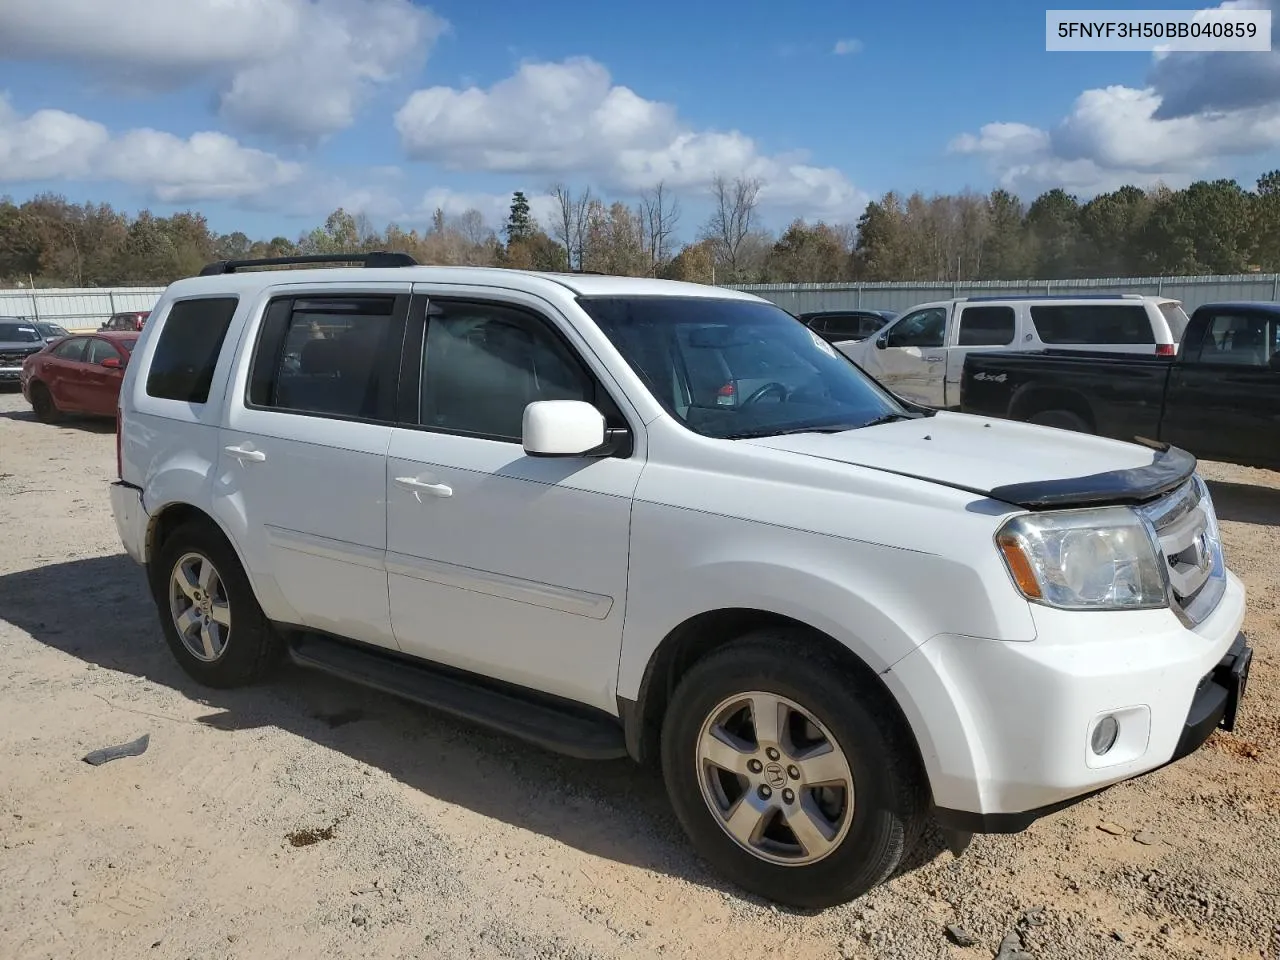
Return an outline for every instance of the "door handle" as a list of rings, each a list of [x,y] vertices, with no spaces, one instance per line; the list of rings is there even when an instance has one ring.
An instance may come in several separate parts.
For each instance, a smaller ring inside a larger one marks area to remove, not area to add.
[[[414,491],[416,496],[423,492],[438,497],[451,497],[453,492],[449,485],[442,483],[431,483],[412,477],[397,477],[394,481],[401,486]]]
[[[231,445],[224,448],[224,451],[242,462],[262,462],[267,459],[266,454],[261,451],[250,449],[244,447]]]

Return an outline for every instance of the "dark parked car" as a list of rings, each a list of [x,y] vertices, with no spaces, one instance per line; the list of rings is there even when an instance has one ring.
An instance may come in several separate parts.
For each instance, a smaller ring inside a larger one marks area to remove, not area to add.
[[[48,344],[36,323],[16,318],[0,318],[0,384],[15,384],[19,382],[23,364],[28,357],[42,350]]]
[[[70,336],[29,357],[22,367],[21,382],[24,395],[42,422],[57,422],[65,412],[114,417],[124,371],[137,338],[137,333],[99,332],[93,334]]]
[[[151,311],[130,311],[113,314],[100,328],[101,331],[141,331]]]
[[[35,326],[39,334],[47,343],[51,343],[57,340],[70,335],[70,331],[58,324],[42,321],[35,321],[31,324]]]
[[[799,314],[798,318],[830,343],[862,340],[873,335],[889,322],[896,318],[897,314],[891,311],[866,309],[857,309],[808,312]]]
[[[1194,312],[1174,358],[1044,352],[970,353],[965,360],[960,393],[961,412],[1019,420],[1128,440],[1138,437],[1172,444],[1205,459],[1280,469],[1280,303],[1244,302],[1203,305]]]

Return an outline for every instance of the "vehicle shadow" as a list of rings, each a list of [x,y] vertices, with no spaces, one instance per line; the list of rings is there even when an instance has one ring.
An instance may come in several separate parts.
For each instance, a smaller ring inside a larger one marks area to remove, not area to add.
[[[65,414],[63,419],[56,424],[49,424],[50,427],[75,429],[90,433],[106,434],[115,432],[115,421],[111,418],[98,417],[74,414]],[[23,422],[39,423],[33,411],[27,408],[26,410],[0,411],[0,419],[6,419]]]
[[[140,568],[123,554],[65,562],[0,576],[0,608],[4,618],[45,644],[94,665],[160,683],[212,708],[199,722],[214,729],[232,732],[274,726],[365,763],[434,798],[540,834],[596,856],[674,876],[765,906],[763,901],[732,886],[697,858],[672,814],[659,773],[627,761],[591,762],[558,756],[348,682],[284,663],[272,683],[236,690],[218,690],[197,685],[178,666],[166,646]],[[933,827],[898,873],[909,873],[933,861],[945,848],[940,832]]]
[[[1216,511],[1220,519],[1224,520],[1271,526],[1280,526],[1280,489],[1257,485],[1207,480]]]

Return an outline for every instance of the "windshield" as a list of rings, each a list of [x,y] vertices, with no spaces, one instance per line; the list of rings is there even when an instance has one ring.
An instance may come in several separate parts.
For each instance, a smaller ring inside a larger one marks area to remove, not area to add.
[[[46,337],[61,337],[69,335],[69,331],[59,325],[53,324],[41,324],[39,328],[42,334]]]
[[[582,306],[668,412],[688,428],[704,436],[732,439],[795,432],[844,430],[916,415],[908,412],[836,350],[777,305],[752,301],[665,297],[579,298]]]
[[[1180,303],[1175,301],[1162,302],[1159,307],[1169,326],[1174,343],[1180,342],[1189,322],[1189,317],[1183,309]]]
[[[32,324],[7,322],[9,323],[0,323],[0,342],[38,342],[42,339],[36,328]]]

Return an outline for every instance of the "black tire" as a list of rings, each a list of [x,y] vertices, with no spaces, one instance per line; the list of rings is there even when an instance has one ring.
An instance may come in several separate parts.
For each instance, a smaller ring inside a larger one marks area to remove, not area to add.
[[[281,645],[278,636],[265,616],[233,549],[219,530],[207,521],[190,521],[175,529],[160,546],[151,572],[152,590],[165,639],[178,662],[192,678],[209,687],[228,688],[249,685],[266,677],[277,660]],[[182,559],[192,553],[207,558],[215,569],[231,614],[224,647],[214,660],[201,660],[189,650],[180,635],[171,607],[170,589],[175,570]]]
[[[754,633],[712,653],[691,668],[678,685],[664,719],[662,731],[662,767],[670,800],[695,849],[728,880],[769,900],[803,909],[818,909],[849,902],[887,879],[918,841],[928,821],[928,795],[915,746],[887,694],[820,651],[798,631],[774,629]],[[704,723],[722,701],[752,690],[784,696],[812,714],[832,735],[847,759],[854,783],[854,811],[846,834],[825,858],[802,865],[775,864],[747,850],[728,835],[701,792],[697,745]]]
[[[1044,410],[1036,413],[1029,417],[1027,422],[1038,425],[1085,433],[1093,433],[1087,422],[1080,416],[1073,412],[1065,410]]]
[[[37,381],[30,385],[29,390],[33,411],[40,422],[50,424],[57,423],[63,419],[63,415],[46,386]]]

